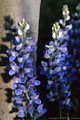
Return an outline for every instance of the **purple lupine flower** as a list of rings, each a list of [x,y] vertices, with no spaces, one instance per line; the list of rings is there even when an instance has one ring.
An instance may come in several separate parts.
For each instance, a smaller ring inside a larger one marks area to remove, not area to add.
[[[52,32],[53,42],[52,39],[49,43],[49,45],[45,45],[45,49],[46,49],[44,54],[44,58],[48,59],[47,60],[47,62],[43,61],[41,63],[42,67],[39,69],[41,69],[40,73],[41,75],[45,75],[46,76],[48,81],[47,86],[47,90],[48,88],[49,93],[46,95],[49,100],[53,102],[54,102],[57,98],[60,103],[61,104],[65,104],[62,102],[60,102],[62,98],[64,102],[65,100],[69,99],[71,94],[70,90],[70,86],[68,84],[67,74],[68,72],[68,67],[69,65],[67,60],[68,52],[68,47],[67,49],[69,36],[68,33],[68,31],[72,29],[72,25],[66,25],[66,21],[70,18],[69,16],[69,12],[67,5],[64,5],[63,8],[63,14],[64,20],[60,20],[60,24],[62,25],[64,29],[61,29],[59,24],[57,21],[54,25],[53,23]],[[68,105],[67,106],[72,103],[71,102],[71,101],[64,105]],[[68,13],[65,12],[67,12],[68,10]]]
[[[15,62],[12,62],[10,65],[11,69],[9,71],[9,75],[11,76],[15,74],[18,70],[19,68]]]
[[[37,109],[39,105],[43,104],[39,98],[39,93],[37,93],[36,85],[37,86],[41,85],[39,80],[37,80],[37,75],[35,73],[36,68],[37,67],[33,66],[33,58],[29,54],[35,50],[34,44],[35,46],[35,42],[33,41],[31,36],[27,35],[27,32],[30,27],[25,21],[23,18],[22,22],[19,23],[19,27],[17,31],[18,34],[13,41],[14,47],[15,48],[7,50],[7,54],[9,57],[10,66],[7,67],[10,76],[15,75],[14,78],[15,82],[13,82],[12,87],[13,88],[14,88],[15,95],[13,99],[14,99],[14,104],[18,110],[18,117],[20,118],[24,118],[25,116],[27,120],[27,118],[33,118],[31,119],[35,120],[41,116],[46,113],[46,109],[42,108],[44,107],[42,106],[40,111]],[[26,107],[23,106],[26,105]]]

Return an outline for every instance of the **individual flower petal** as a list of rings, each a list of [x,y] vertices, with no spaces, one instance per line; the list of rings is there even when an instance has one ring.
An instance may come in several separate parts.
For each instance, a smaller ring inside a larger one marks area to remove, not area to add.
[[[49,84],[47,84],[47,89],[50,89],[51,87],[51,85]]]
[[[23,62],[23,57],[18,57],[18,62]]]
[[[27,63],[33,63],[33,58],[31,57],[27,59]]]
[[[31,71],[33,71],[33,73],[36,69],[36,67],[34,66],[32,66]]]
[[[20,85],[19,84],[18,89],[23,90],[25,90],[25,86],[24,85]]]
[[[35,90],[33,89],[29,89],[29,92],[34,95],[35,94]]]
[[[37,107],[37,111],[40,113],[43,108],[43,104],[42,104]]]
[[[14,61],[16,58],[15,56],[10,56],[9,59],[10,62]]]
[[[34,110],[34,107],[28,107],[28,112],[29,114],[33,114]]]
[[[53,53],[55,50],[54,48],[49,48],[48,51],[49,54]]]
[[[67,47],[63,47],[65,48],[62,48],[61,52],[64,53],[68,52],[67,51]]]
[[[31,96],[31,98],[32,100],[37,99],[38,99],[39,95],[35,94]]]
[[[46,110],[48,109],[44,108],[40,111],[40,115],[41,113],[42,115],[46,113],[48,111]]]
[[[48,53],[45,53],[44,58],[48,59],[50,57]]]
[[[18,29],[18,35],[23,36],[23,33],[21,29]]]
[[[26,108],[22,106],[19,106],[17,107],[19,111],[25,111],[26,109]]]
[[[46,73],[43,69],[41,72],[40,70],[40,74],[43,75]]]
[[[22,43],[18,44],[20,45],[16,45],[16,50],[20,50],[22,47]]]
[[[14,99],[14,101],[22,101],[22,97],[18,96],[15,96]]]
[[[56,33],[54,31],[52,34],[53,39],[57,38],[56,37]]]
[[[17,77],[14,77],[14,78],[16,82],[17,83],[21,83],[21,78]]]
[[[22,91],[18,89],[17,90],[16,88],[15,93],[17,96],[22,94]]]
[[[23,77],[21,78],[22,82],[26,83],[26,79],[27,78]]]
[[[33,84],[37,86],[40,85],[40,81],[38,80],[36,80],[32,83],[35,83]]]
[[[31,70],[31,68],[24,68],[24,73],[29,73]]]
[[[33,101],[37,104],[41,104],[41,100],[40,99],[36,99]]]
[[[23,55],[23,60],[27,60],[25,59],[29,58],[29,53],[26,53],[28,54]]]
[[[43,61],[41,61],[42,66],[44,66],[44,67],[48,65],[47,62]]]
[[[16,71],[15,72],[19,69],[17,68],[19,68],[15,62],[12,62],[10,65],[12,70],[14,70],[10,72]]]
[[[14,70],[10,70],[9,73],[10,76],[14,75],[16,72]]]
[[[18,112],[18,116],[19,118],[23,118],[25,115],[23,111],[19,111],[21,112]]]
[[[17,85],[15,81],[13,84],[12,82],[12,88],[17,88]]]
[[[21,101],[18,101],[14,102],[14,104],[16,107],[21,105]]]
[[[35,41],[34,40],[30,40],[29,44],[30,46],[35,45]]]
[[[31,72],[30,72],[26,75],[31,78],[33,77],[33,73]]]
[[[24,29],[24,32],[26,32],[30,29],[30,25],[26,23],[26,25]]]

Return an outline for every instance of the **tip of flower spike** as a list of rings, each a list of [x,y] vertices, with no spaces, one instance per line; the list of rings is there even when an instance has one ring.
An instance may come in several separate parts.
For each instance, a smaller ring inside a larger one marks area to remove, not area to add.
[[[69,10],[68,5],[63,5],[62,12],[64,18],[67,22],[70,18],[69,13]]]
[[[63,36],[62,35],[63,32],[60,28],[59,22],[55,22],[55,24],[53,24],[52,31],[52,38],[55,39],[59,39]]]
[[[25,33],[30,29],[30,25],[27,23],[26,23],[24,18],[21,20],[22,21],[17,24],[23,29]]]
[[[55,22],[53,25],[52,30],[54,33],[58,33],[60,29],[60,26],[58,22]]]
[[[80,3],[79,3],[76,8],[77,11],[80,12]]]

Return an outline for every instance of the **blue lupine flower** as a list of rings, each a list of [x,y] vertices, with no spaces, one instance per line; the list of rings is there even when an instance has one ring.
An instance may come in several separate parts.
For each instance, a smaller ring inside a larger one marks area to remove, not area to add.
[[[61,29],[59,23],[57,22],[56,21],[54,25],[53,23],[52,32],[53,42],[52,39],[49,43],[49,45],[45,45],[45,49],[46,49],[44,54],[44,58],[48,59],[47,60],[47,62],[43,61],[41,63],[42,67],[40,67],[40,73],[41,75],[45,75],[46,76],[48,81],[47,86],[48,91],[49,89],[49,94],[48,92],[47,97],[50,101],[54,102],[57,98],[60,102],[63,98],[63,102],[61,103],[59,104],[63,104],[64,101],[68,99],[69,98],[71,94],[70,90],[70,86],[68,84],[68,80],[67,76],[69,65],[67,57],[68,55],[68,47],[67,49],[69,36],[68,33],[68,31],[72,29],[72,25],[66,25],[66,21],[68,21],[70,17],[69,16],[69,12],[68,7],[69,6],[65,5],[63,7],[63,14],[64,20],[61,20],[60,23],[63,27],[65,29]],[[67,105],[70,104],[70,101],[69,100],[68,104],[64,104]]]
[[[19,53],[12,49],[8,49],[10,50],[7,50],[7,54],[9,57],[9,61],[12,62],[14,61],[19,54]]]
[[[18,68],[19,68],[15,62],[12,62],[10,65],[11,69],[9,71],[9,75],[11,76],[15,74],[18,70]]]
[[[7,67],[8,71],[9,71],[9,75],[11,76],[15,74],[14,78],[15,82],[13,82],[12,87],[13,88],[14,88],[15,95],[13,99],[14,99],[14,104],[18,110],[18,117],[20,118],[24,118],[24,117],[28,118],[30,117],[34,120],[35,120],[41,116],[42,115],[46,113],[46,109],[44,109],[42,105],[41,110],[40,112],[37,108],[37,107],[42,104],[40,99],[39,98],[39,93],[37,93],[36,85],[37,86],[41,85],[39,80],[37,80],[37,75],[35,73],[36,68],[37,67],[33,66],[33,58],[29,54],[35,50],[34,44],[35,46],[35,42],[33,41],[31,36],[27,35],[27,32],[30,26],[26,23],[25,24],[25,20],[23,18],[22,22],[19,23],[19,27],[17,31],[18,34],[13,41],[14,47],[13,49],[9,49],[7,52],[7,54],[9,57],[10,66]],[[26,107],[23,106],[26,104]]]

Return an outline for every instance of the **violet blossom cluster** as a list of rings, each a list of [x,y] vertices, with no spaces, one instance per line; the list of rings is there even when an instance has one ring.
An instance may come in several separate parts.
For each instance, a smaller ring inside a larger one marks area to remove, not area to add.
[[[23,120],[26,118],[30,120],[35,120],[41,116],[46,113],[46,109],[42,107],[44,106],[39,98],[39,94],[40,95],[37,91],[35,87],[40,85],[40,82],[41,81],[37,80],[37,76],[35,71],[37,67],[33,66],[33,58],[31,57],[31,53],[35,50],[35,46],[34,48],[35,43],[32,39],[32,38],[28,31],[29,31],[30,25],[26,23],[24,19],[19,23],[18,24],[19,26],[17,30],[17,35],[13,41],[13,43],[14,47],[12,49],[8,49],[7,52],[7,54],[9,58],[9,66],[7,66],[7,68],[9,71],[9,75],[12,76],[14,75],[14,81],[12,85],[12,88],[14,88],[14,93],[15,95],[13,99],[14,100],[14,104],[18,110],[18,117],[22,119]]]
[[[49,45],[45,45],[45,49],[46,49],[45,51],[44,58],[46,58],[46,61],[41,61],[41,65],[40,69],[41,69],[40,73],[41,75],[45,75],[46,76],[48,81],[47,84],[47,88],[49,92],[47,95],[47,97],[49,100],[49,101],[53,102],[57,99],[60,104],[61,107],[62,105],[62,108],[66,107],[67,109],[71,109],[72,105],[70,97],[71,95],[70,87],[70,83],[67,76],[68,72],[69,68],[70,70],[70,65],[68,61],[68,60],[70,56],[68,53],[68,49],[67,49],[69,36],[68,33],[69,30],[72,29],[72,25],[67,25],[66,22],[70,19],[68,7],[67,5],[64,5],[62,10],[63,18],[65,18],[58,21],[60,22],[55,22],[55,24],[53,24],[52,31],[52,35],[53,41],[52,39],[49,43]]]
[[[71,23],[73,27],[74,28],[70,30],[69,33],[69,52],[73,58],[73,60],[69,62],[73,65],[72,73],[73,73],[72,77],[73,75],[73,80],[79,80],[80,70],[80,55],[79,57],[80,53],[80,4],[76,7],[77,11],[77,12],[72,15],[72,19],[70,21],[70,25]]]

